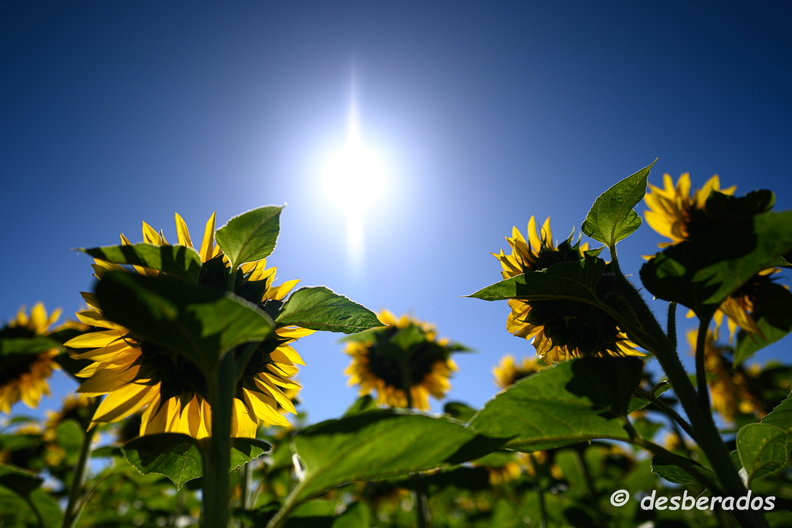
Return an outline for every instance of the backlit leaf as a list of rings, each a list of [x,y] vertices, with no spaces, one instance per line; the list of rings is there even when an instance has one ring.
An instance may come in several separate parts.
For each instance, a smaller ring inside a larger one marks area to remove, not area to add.
[[[588,256],[579,262],[564,262],[553,265],[541,272],[531,272],[504,280],[484,288],[469,296],[489,301],[512,299],[537,300],[557,300],[564,299],[585,302],[591,304],[600,304],[596,291],[596,286],[605,269],[605,263],[601,258]]]
[[[140,243],[132,245],[104,246],[80,250],[95,258],[118,264],[136,265],[164,272],[190,282],[197,282],[202,265],[200,256],[194,249],[179,245],[170,245],[160,246],[144,243]]]
[[[752,480],[777,470],[787,465],[789,450],[789,434],[781,428],[765,423],[753,423],[742,427],[738,432],[736,442],[740,460],[747,477],[749,485]]]
[[[765,269],[781,255],[792,249],[792,211],[764,213],[751,218],[738,220],[703,233],[668,248],[643,265],[640,272],[642,282],[653,295],[664,300],[678,302],[692,309],[701,318],[710,317],[724,300],[758,272]]]
[[[300,502],[343,483],[351,481],[381,479],[460,463],[480,457],[501,447],[504,442],[479,435],[456,422],[443,417],[436,418],[418,414],[406,414],[387,410],[379,412],[360,414],[336,420],[330,420],[307,428],[293,437],[293,445],[304,466],[304,476],[294,493],[294,500]]]
[[[521,380],[489,401],[470,423],[470,427],[487,436],[508,439],[507,447],[528,452],[552,448],[594,439],[629,439],[624,419],[633,389],[638,385],[643,363],[639,358],[575,358],[541,370],[532,376]]]
[[[107,272],[97,284],[96,295],[103,312],[108,319],[122,325],[142,337],[182,353],[204,372],[209,372],[216,366],[223,354],[232,348],[243,343],[263,340],[271,333],[273,326],[271,319],[254,305],[232,294],[198,285],[122,272]]]
[[[325,287],[306,287],[298,290],[291,294],[276,319],[278,326],[296,325],[308,329],[348,333],[354,333],[374,327],[383,326],[375,314],[363,306],[354,302],[342,295],[337,294]]]
[[[599,196],[588,213],[582,227],[583,233],[592,238],[611,247],[635,231],[642,223],[641,217],[634,211],[634,207],[643,199],[646,191],[648,175],[655,162],[619,182]]]
[[[273,206],[266,206],[249,211],[231,219],[215,233],[217,243],[235,267],[245,263],[266,258],[271,254],[275,247],[280,229],[279,218],[283,207]]]
[[[180,488],[184,483],[203,476],[203,469],[200,446],[200,441],[185,434],[170,433],[143,436],[126,443],[122,448],[125,458],[143,474],[156,473],[164,475]],[[231,438],[231,464],[230,471],[269,451],[270,445],[260,440],[248,438]]]

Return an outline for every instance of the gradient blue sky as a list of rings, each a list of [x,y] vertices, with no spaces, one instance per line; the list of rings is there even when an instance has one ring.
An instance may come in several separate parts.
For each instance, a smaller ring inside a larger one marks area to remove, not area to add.
[[[786,2],[458,2],[83,2],[55,3],[7,1],[0,3],[0,227],[5,255],[0,276],[0,319],[12,319],[20,304],[40,301],[71,314],[82,306],[79,291],[91,289],[91,259],[71,249],[117,243],[120,231],[139,242],[142,219],[175,240],[174,211],[184,216],[196,239],[212,210],[222,222],[256,206],[285,203],[280,241],[268,263],[278,266],[279,281],[297,278],[305,285],[326,285],[372,308],[411,313],[436,324],[440,333],[477,351],[460,356],[450,397],[479,407],[496,391],[490,370],[504,354],[531,355],[534,348],[504,331],[508,305],[460,297],[499,280],[500,265],[489,253],[507,247],[504,238],[514,224],[524,230],[530,216],[551,217],[557,238],[580,226],[593,200],[610,185],[659,158],[649,180],[659,184],[664,173],[690,172],[695,188],[715,173],[741,193],[765,187],[777,192],[777,209],[792,208],[792,187],[786,163],[792,139],[792,10]],[[366,221],[366,253],[362,270],[350,270],[345,253],[344,213],[325,196],[321,175],[325,161],[344,144],[353,71],[363,142],[380,155],[389,172],[385,194]],[[312,422],[338,415],[356,398],[341,372],[349,362],[334,334],[315,334],[297,343],[308,365],[301,372],[304,406]],[[633,274],[661,238],[645,226],[621,245],[621,262]],[[77,385],[59,376],[54,383],[57,398]],[[761,356],[789,358],[788,340]],[[652,304],[661,315],[666,303]]]

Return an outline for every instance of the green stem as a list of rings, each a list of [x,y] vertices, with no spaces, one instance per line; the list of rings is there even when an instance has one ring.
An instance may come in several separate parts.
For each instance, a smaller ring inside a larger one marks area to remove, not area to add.
[[[88,463],[90,459],[92,441],[96,431],[95,427],[85,432],[78,459],[74,468],[72,481],[67,504],[62,523],[62,528],[71,528],[76,525],[81,510],[80,505],[80,499],[82,495],[84,481]],[[98,399],[94,405],[94,411],[98,404]]]
[[[695,355],[696,375],[699,404],[700,408],[710,410],[710,405],[709,390],[707,380],[705,361],[705,352],[707,333],[710,320],[701,318],[697,335]]]
[[[250,465],[254,462],[251,460],[240,469],[240,485],[241,489],[240,496],[240,505],[243,510],[247,510],[249,507],[249,501],[248,496],[251,483],[251,476]]]
[[[640,294],[615,265],[614,268],[621,292],[628,299],[648,330],[646,337],[648,346],[641,345],[654,353],[667,376],[693,428],[693,436],[709,460],[727,496],[739,497],[746,494],[747,490],[715,425],[711,409],[700,406],[699,398],[675,349]],[[767,527],[765,519],[759,512],[749,511],[733,512],[743,527]],[[616,260],[615,252],[612,248],[612,257]],[[621,323],[623,318],[616,318]]]
[[[32,511],[36,517],[39,528],[46,528],[45,522],[40,512],[36,506],[31,499],[29,495],[21,495],[24,501],[29,507]]]
[[[670,302],[668,308],[667,331],[668,340],[671,346],[675,350],[677,350],[677,343],[676,320],[676,312],[677,302]]]
[[[539,462],[533,455],[529,453],[528,455],[537,469],[536,490],[537,490],[539,507],[540,517],[540,528],[547,528],[548,522],[547,512],[543,486],[538,472]]]
[[[419,528],[428,528],[430,525],[430,520],[431,516],[429,506],[428,497],[425,491],[413,490],[413,502],[416,512],[416,526]],[[411,386],[412,382],[410,374],[408,358],[402,357],[400,361],[400,365],[402,377],[402,388],[405,392],[407,407],[413,410],[413,403],[411,391]]]
[[[234,292],[236,283],[236,279],[238,271],[238,266],[232,266],[226,289],[227,292]]]
[[[295,501],[301,490],[302,486],[298,483],[286,499],[283,505],[278,511],[274,517],[267,523],[266,528],[280,528],[286,521],[291,513],[299,504]]]
[[[638,397],[650,400],[659,410],[665,414],[681,427],[692,437],[694,437],[694,432],[693,427],[672,408],[660,399],[649,392],[645,392],[635,388],[633,392]]]
[[[209,397],[212,410],[212,428],[210,438],[202,440],[202,449],[204,473],[203,484],[203,510],[202,528],[226,527],[228,523],[229,507],[229,480],[231,432],[231,418],[233,407],[233,397],[236,384],[236,366],[233,353],[227,353],[221,360],[214,375],[208,376]]]

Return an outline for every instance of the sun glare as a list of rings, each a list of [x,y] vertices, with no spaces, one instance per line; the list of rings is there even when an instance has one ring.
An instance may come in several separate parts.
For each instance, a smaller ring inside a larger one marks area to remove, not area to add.
[[[347,225],[347,243],[350,260],[356,267],[360,265],[363,255],[364,215],[375,204],[382,194],[385,186],[385,173],[384,166],[376,155],[364,147],[361,143],[356,107],[353,99],[349,117],[347,142],[345,147],[330,158],[325,168],[324,183],[327,194],[345,213]]]

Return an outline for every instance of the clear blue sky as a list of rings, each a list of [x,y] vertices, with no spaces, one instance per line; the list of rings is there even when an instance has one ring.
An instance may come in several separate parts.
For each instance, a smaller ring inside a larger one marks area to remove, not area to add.
[[[524,230],[530,216],[551,217],[557,238],[579,226],[595,197],[615,182],[659,158],[649,180],[659,184],[664,173],[690,172],[696,188],[714,173],[741,193],[763,187],[777,192],[777,209],[792,209],[788,154],[792,139],[792,10],[786,2],[460,2],[124,2],[57,3],[7,1],[0,3],[0,227],[5,254],[0,275],[0,319],[12,319],[20,304],[40,301],[71,314],[82,306],[79,291],[91,289],[91,259],[71,248],[115,244],[120,232],[139,242],[142,219],[175,240],[174,211],[183,215],[197,239],[205,220],[216,209],[219,223],[256,206],[286,203],[279,244],[271,258],[280,280],[301,279],[303,285],[326,285],[370,307],[410,313],[437,324],[440,334],[477,350],[459,357],[451,397],[480,407],[496,391],[490,370],[504,354],[531,355],[534,348],[504,331],[508,305],[460,297],[500,279],[498,262],[488,253],[507,248],[504,238],[514,224]],[[389,172],[385,195],[366,218],[364,267],[353,273],[345,256],[344,213],[326,198],[320,173],[329,156],[344,144],[353,70],[363,142],[379,153]],[[305,407],[312,421],[338,416],[356,396],[341,373],[348,363],[335,334],[314,334],[296,345],[308,364],[300,373]],[[628,272],[637,273],[642,255],[654,252],[660,237],[646,226],[622,245],[621,261]],[[765,354],[789,358],[788,341]],[[58,377],[57,397],[76,385]]]

